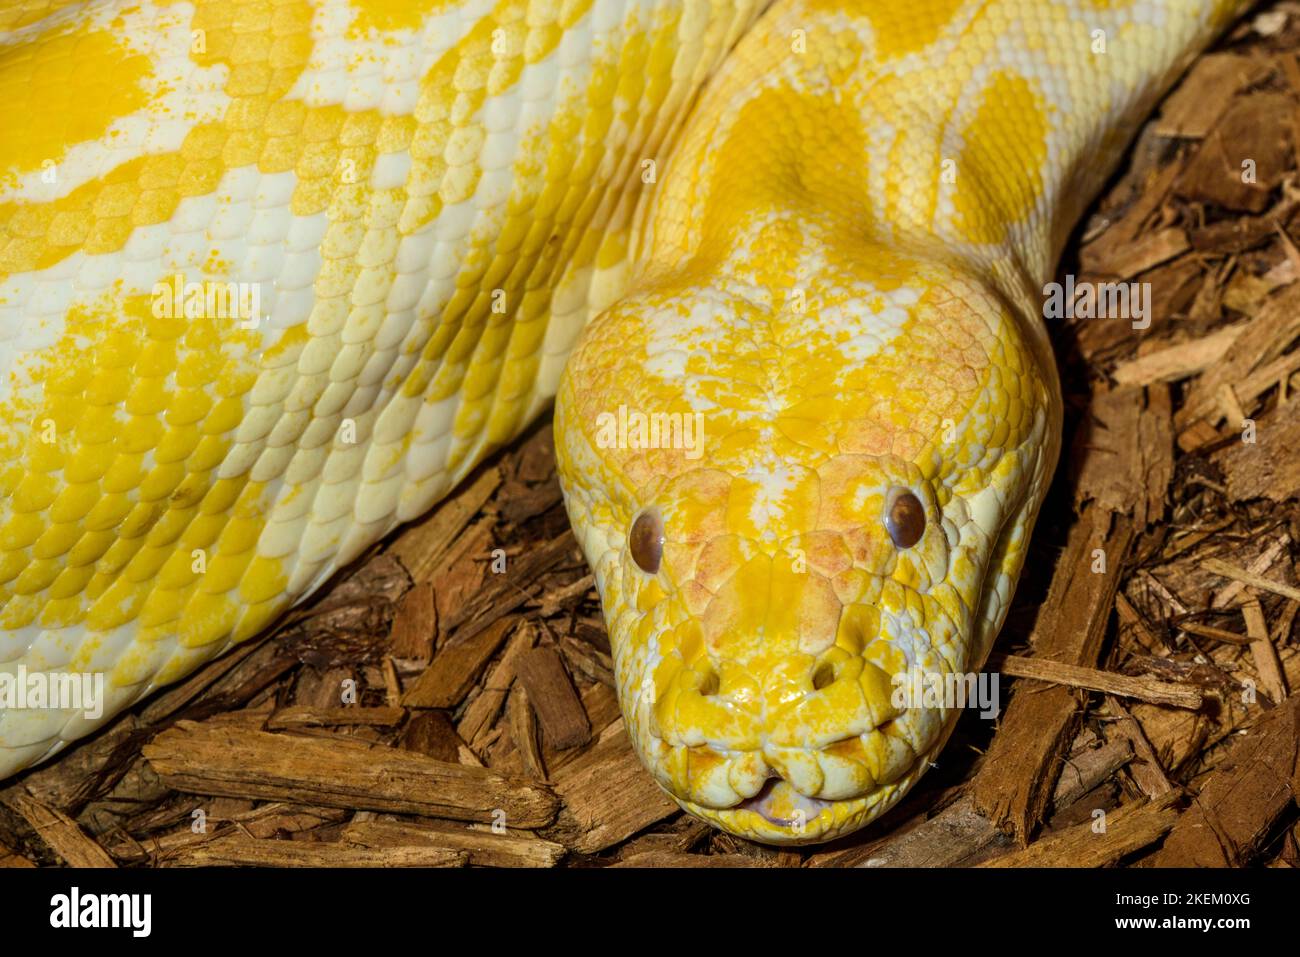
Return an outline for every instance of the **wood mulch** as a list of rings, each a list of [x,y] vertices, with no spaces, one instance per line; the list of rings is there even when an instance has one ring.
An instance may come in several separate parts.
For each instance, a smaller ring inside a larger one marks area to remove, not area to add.
[[[1272,5],[1197,62],[1139,138],[1130,162],[1077,233],[1062,269],[1083,282],[1149,282],[1154,320],[1146,330],[1112,318],[1052,322],[1067,400],[1067,451],[1035,534],[1026,573],[994,655],[1006,706],[995,723],[967,713],[937,765],[899,807],[858,834],[828,846],[778,850],[728,836],[678,812],[633,757],[614,696],[610,650],[590,576],[569,530],[555,479],[549,420],[481,469],[435,512],[386,542],[309,605],[290,614],[270,636],[244,646],[124,715],[101,734],[0,788],[0,865],[196,866],[209,864],[490,866],[1295,865],[1299,864],[1300,586],[1300,185],[1295,144],[1300,141],[1300,3]]]

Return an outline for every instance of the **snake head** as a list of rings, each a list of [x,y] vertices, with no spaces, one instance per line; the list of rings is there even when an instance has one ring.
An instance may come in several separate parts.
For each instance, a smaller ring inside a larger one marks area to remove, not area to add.
[[[1044,479],[1056,455],[1049,438],[1056,383],[1009,310],[975,284],[948,275],[832,299],[823,286],[818,319],[774,314],[774,305],[749,291],[722,292],[717,284],[637,292],[589,325],[567,367],[556,409],[557,455],[568,512],[596,577],[614,652],[619,696],[632,742],[649,771],[683,808],[737,835],[773,843],[819,842],[857,829],[891,807],[925,771],[955,723],[956,709],[907,697],[916,676],[963,676],[980,668],[1008,604]]]

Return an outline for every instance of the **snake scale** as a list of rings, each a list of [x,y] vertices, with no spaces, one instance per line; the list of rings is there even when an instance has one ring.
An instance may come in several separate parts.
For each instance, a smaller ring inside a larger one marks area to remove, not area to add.
[[[1070,230],[1159,96],[1244,5],[1222,0],[0,0],[0,676],[103,674],[103,715],[31,705],[0,711],[0,779],[47,758],[141,698],[260,631],[399,524],[418,517],[553,403],[558,466],[567,510],[602,597],[626,728],[646,768],[683,808],[733,833],[778,844],[825,840],[857,829],[894,805],[930,765],[954,725],[957,709],[896,705],[890,683],[900,673],[961,674],[980,669],[1001,625],[1060,445],[1061,399],[1041,299]],[[621,426],[699,423],[691,443]]]

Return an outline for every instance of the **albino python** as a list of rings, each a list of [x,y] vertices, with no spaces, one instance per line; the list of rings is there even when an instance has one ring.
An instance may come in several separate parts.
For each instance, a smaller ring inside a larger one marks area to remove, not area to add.
[[[1162,92],[1244,6],[1236,0],[49,0],[0,0],[0,674],[103,674],[104,715],[29,706],[0,711],[0,778],[47,758],[127,706],[257,633],[396,526],[419,516],[551,404],[564,500],[603,601],[627,729],[645,766],[683,808],[731,832],[771,843],[825,840],[859,828],[893,805],[927,769],[952,729],[958,710],[895,704],[893,676],[978,671],[1001,625],[1060,445],[1060,392],[1043,318],[1043,293],[1070,229]],[[644,443],[636,423],[664,425]]]

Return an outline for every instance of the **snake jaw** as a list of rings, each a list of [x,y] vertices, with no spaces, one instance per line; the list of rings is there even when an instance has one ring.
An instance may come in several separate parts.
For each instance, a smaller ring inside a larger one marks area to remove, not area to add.
[[[836,800],[810,798],[798,792],[789,782],[774,779],[766,784],[761,791],[731,807],[721,809],[704,806],[668,793],[682,809],[732,834],[764,843],[778,845],[800,845],[824,842],[850,834],[875,819],[895,805],[924,773],[929,764],[928,755],[895,783],[860,797]]]

